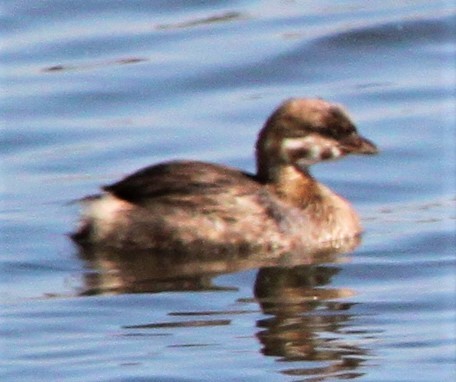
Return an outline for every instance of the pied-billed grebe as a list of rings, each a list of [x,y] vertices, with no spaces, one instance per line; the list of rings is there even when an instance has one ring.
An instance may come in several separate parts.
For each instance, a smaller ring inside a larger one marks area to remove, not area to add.
[[[358,134],[354,125],[341,107],[319,99],[290,99],[277,108],[266,122],[259,135],[256,146],[257,175],[249,174],[229,167],[194,161],[174,161],[146,167],[116,183],[103,187],[104,193],[82,199],[85,207],[78,230],[71,237],[82,247],[103,246],[119,249],[152,249],[157,251],[192,252],[203,250],[215,251],[221,249],[292,251],[302,247],[315,247],[324,242],[353,237],[361,232],[359,218],[348,202],[314,179],[309,172],[309,165],[339,158],[349,154],[373,154],[377,152],[375,145]]]

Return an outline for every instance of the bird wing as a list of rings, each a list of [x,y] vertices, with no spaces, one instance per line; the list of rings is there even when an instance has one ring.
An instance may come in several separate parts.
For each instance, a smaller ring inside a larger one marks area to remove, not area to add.
[[[235,190],[242,190],[247,193],[256,190],[258,187],[253,175],[243,173],[231,168],[208,163],[192,161],[173,161],[147,167],[136,172],[115,183],[103,187],[103,190],[112,194],[121,199],[138,204],[142,204],[157,198],[178,200],[190,195],[208,196],[221,195],[231,193]]]

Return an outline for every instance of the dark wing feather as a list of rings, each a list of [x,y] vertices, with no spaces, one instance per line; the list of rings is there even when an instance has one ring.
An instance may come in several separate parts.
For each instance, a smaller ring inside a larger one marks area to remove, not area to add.
[[[246,174],[230,168],[207,163],[191,161],[174,161],[151,166],[147,167],[132,174],[120,181],[102,188],[104,190],[122,199],[130,202],[139,204],[148,201],[153,198],[191,195],[192,194],[201,196],[222,193],[228,189],[241,184],[245,186],[251,191],[250,186],[256,185],[253,175]]]

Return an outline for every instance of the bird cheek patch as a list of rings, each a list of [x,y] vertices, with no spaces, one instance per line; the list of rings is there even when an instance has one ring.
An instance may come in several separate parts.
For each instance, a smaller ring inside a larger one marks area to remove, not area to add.
[[[304,138],[288,138],[283,141],[281,151],[281,158],[284,162],[292,164],[296,163],[302,166],[308,166],[323,161],[337,159],[343,155],[342,151],[338,148],[333,140],[313,136],[309,136]]]

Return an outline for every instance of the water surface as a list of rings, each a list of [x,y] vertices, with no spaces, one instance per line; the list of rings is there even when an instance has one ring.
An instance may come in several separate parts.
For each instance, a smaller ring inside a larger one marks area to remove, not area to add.
[[[136,381],[304,381],[355,379],[365,381],[444,381],[456,378],[455,179],[455,100],[456,8],[452,1],[230,1],[44,1],[36,2],[4,0],[1,15],[2,48],[1,223],[1,381],[33,380]],[[349,254],[324,257],[310,265],[297,259],[283,263],[261,259],[255,262],[197,262],[166,267],[160,259],[148,262],[82,258],[66,237],[77,219],[77,206],[70,202],[144,165],[172,158],[201,159],[254,171],[253,146],[258,129],[275,106],[288,96],[318,96],[346,105],[363,134],[379,144],[381,156],[349,159],[313,169],[316,176],[353,202],[362,217],[366,232],[360,245]],[[174,274],[172,278],[157,277],[159,269]]]

